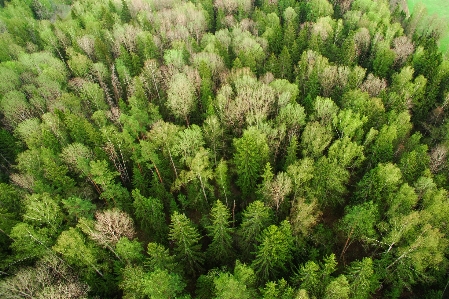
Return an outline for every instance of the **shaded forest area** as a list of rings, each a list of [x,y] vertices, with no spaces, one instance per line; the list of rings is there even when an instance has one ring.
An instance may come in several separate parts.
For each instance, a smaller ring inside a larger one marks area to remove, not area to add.
[[[284,299],[443,298],[448,295],[449,139],[448,109],[449,99],[449,62],[443,58],[436,44],[442,33],[439,23],[419,9],[409,16],[386,0],[78,0],[0,0],[0,298],[239,298]]]

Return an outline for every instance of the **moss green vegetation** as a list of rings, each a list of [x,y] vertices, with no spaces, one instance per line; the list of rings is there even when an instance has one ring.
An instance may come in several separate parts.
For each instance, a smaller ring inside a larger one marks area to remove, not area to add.
[[[391,12],[388,0],[5,0],[0,2],[0,299],[32,298],[219,299],[293,299],[448,298],[449,264],[449,62],[437,48],[442,29],[417,6],[410,16],[396,9]]]

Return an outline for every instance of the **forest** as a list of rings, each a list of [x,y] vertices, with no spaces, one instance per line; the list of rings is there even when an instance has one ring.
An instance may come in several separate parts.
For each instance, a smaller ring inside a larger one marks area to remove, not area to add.
[[[0,298],[17,298],[240,299],[339,299],[398,298],[440,299],[449,297],[449,122],[449,63],[437,46],[447,26],[421,8],[410,13],[384,0],[0,0]]]

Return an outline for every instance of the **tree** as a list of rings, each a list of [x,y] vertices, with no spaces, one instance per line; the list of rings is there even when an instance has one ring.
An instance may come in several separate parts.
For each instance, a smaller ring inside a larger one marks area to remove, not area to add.
[[[39,258],[46,254],[50,249],[50,247],[54,241],[51,235],[44,229],[37,229],[30,225],[22,222],[15,225],[10,231],[9,236],[14,242],[10,245],[15,258],[19,260],[25,258],[30,259]]]
[[[101,276],[103,276],[98,264],[98,249],[93,246],[89,243],[86,243],[82,235],[78,229],[72,227],[65,231],[62,232],[53,248],[56,252],[60,253],[67,262],[73,265],[91,270],[93,269],[96,272]]]
[[[184,214],[180,214],[175,211],[171,218],[171,221],[169,233],[169,239],[174,242],[174,250],[176,257],[180,264],[183,264],[186,273],[195,275],[198,271],[202,269],[202,265],[204,260],[201,250],[201,244],[199,244],[201,237],[198,231]]]
[[[327,299],[349,299],[350,289],[349,283],[344,275],[339,275],[336,279],[332,280],[326,288],[324,298]]]
[[[309,201],[301,197],[297,197],[294,201],[293,200],[289,218],[292,228],[292,233],[298,241],[307,237],[311,235],[311,229],[317,224],[322,213],[318,208],[318,204],[316,199]]]
[[[126,0],[122,0],[121,2],[122,6],[120,17],[122,21],[122,22],[126,23],[130,22],[132,18],[131,13],[130,11]]]
[[[96,207],[96,205],[89,201],[78,197],[69,197],[69,198],[61,200],[62,203],[69,216],[69,217],[73,219],[71,220],[76,222],[79,218],[93,218],[94,213],[93,213]]]
[[[155,243],[150,242],[147,246],[147,251],[148,257],[145,262],[145,266],[151,271],[153,271],[157,269],[166,270],[170,272],[178,272],[178,265],[175,261],[175,257],[170,255],[168,250],[162,245]]]
[[[378,223],[378,213],[377,206],[372,203],[374,202],[365,202],[361,204],[347,208],[345,216],[341,219],[341,228],[347,236],[347,238],[340,257],[343,257],[345,253],[351,244],[353,240],[361,240],[369,243],[373,240],[377,241],[377,234],[375,228],[376,223]]]
[[[221,160],[216,167],[214,175],[217,186],[218,192],[223,201],[223,197],[227,207],[231,204],[228,202],[228,198],[231,194],[231,186],[229,174],[228,165],[226,161],[225,160]]]
[[[101,186],[101,192],[100,197],[107,201],[111,199],[115,206],[129,211],[130,206],[129,197],[130,199],[129,193],[121,184],[115,183],[115,179],[119,174],[118,172],[110,170],[106,161],[107,160],[95,161],[90,161],[89,165],[90,167],[90,176],[98,189],[97,190],[99,193],[100,191],[98,186]]]
[[[236,183],[241,188],[244,195],[247,196],[253,192],[257,181],[262,171],[263,165],[268,161],[269,150],[266,139],[266,136],[254,127],[250,127],[249,129],[245,130],[242,137],[238,139],[234,139],[233,143],[235,148],[234,161],[238,177]]]
[[[62,215],[61,210],[57,203],[54,199],[50,198],[49,194],[44,194],[40,195],[34,194],[25,199],[25,212],[23,216],[24,220],[32,224],[36,227],[46,227],[50,232],[55,233],[59,230],[62,223]]]
[[[155,241],[159,242],[163,242],[166,238],[168,231],[168,227],[165,222],[165,217],[164,208],[162,203],[159,199],[152,197],[145,197],[140,193],[139,189],[135,189],[131,192],[134,199],[133,207],[134,205],[136,219],[140,222],[140,227],[145,230],[147,234],[152,235]]]
[[[194,190],[189,198],[193,205],[199,203],[198,207],[202,208],[206,208],[209,204],[206,190],[210,189],[208,181],[213,178],[213,172],[210,167],[209,156],[209,152],[203,148],[200,149],[193,158],[187,158],[186,160],[189,170],[182,170],[179,175],[173,186],[173,190],[179,190],[181,186],[189,187],[189,183],[195,180],[198,180],[200,186],[200,190]],[[204,197],[204,200],[197,199],[198,197]],[[202,191],[202,196],[197,195]]]
[[[301,143],[303,150],[303,155],[308,157],[315,158],[319,157],[325,149],[330,143],[332,139],[332,134],[322,125],[317,122],[309,122],[306,126],[301,137]]]
[[[186,285],[182,280],[181,276],[177,274],[171,274],[166,270],[156,269],[144,278],[143,285],[143,292],[150,298],[158,299],[175,298],[181,293],[183,292]]]
[[[283,278],[275,282],[273,281],[267,282],[262,292],[263,294],[263,299],[278,299],[276,298],[283,299],[294,298],[294,289],[288,285],[288,284]]]
[[[379,42],[375,50],[375,54],[372,63],[373,70],[374,74],[382,78],[386,78],[389,76],[391,68],[396,58],[395,51],[391,50],[388,44],[384,42]]]
[[[326,0],[312,0],[307,3],[307,19],[310,21],[315,21],[319,19],[320,17],[331,16],[333,15],[334,11],[331,3],[330,3]]]
[[[267,207],[260,201],[255,201],[248,205],[248,206],[243,213],[242,218],[242,222],[239,229],[237,233],[241,239],[239,243],[241,248],[244,253],[248,256],[253,253],[259,241],[258,238],[262,231],[269,226],[272,222],[272,215],[271,210]]]
[[[134,226],[132,218],[124,212],[117,209],[113,209],[100,212],[98,211],[95,216],[96,220],[94,228],[95,230],[90,233],[90,237],[101,245],[107,247],[111,245],[115,245],[123,236],[131,240],[134,238],[135,234]]]
[[[289,221],[283,220],[279,226],[272,225],[264,230],[258,240],[261,244],[257,246],[256,256],[251,265],[257,275],[259,280],[263,282],[276,277],[279,271],[286,271],[286,267],[292,258],[291,253],[293,246],[293,238]]]
[[[283,211],[279,210],[289,202],[285,203],[284,202],[287,196],[291,193],[292,189],[292,182],[289,176],[284,172],[280,172],[274,177],[270,177],[262,183],[261,189],[261,193],[264,197],[267,205],[275,208],[277,214]]]
[[[186,121],[187,126],[189,126],[189,114],[194,110],[195,106],[195,89],[193,84],[189,78],[183,73],[178,73],[173,76],[169,84],[167,92],[167,101],[166,103],[167,107],[176,118],[182,119]]]
[[[288,80],[292,80],[292,73],[293,75],[292,68],[292,61],[290,53],[287,47],[285,45],[279,55],[279,72],[280,78],[286,79]]]
[[[217,200],[211,210],[210,214],[211,220],[211,224],[207,228],[209,232],[208,236],[212,237],[212,242],[209,246],[207,250],[209,256],[218,261],[222,263],[231,260],[233,255],[232,250],[232,241],[233,228],[230,227],[231,222],[230,219],[230,213],[225,205],[221,201]]]
[[[86,298],[89,290],[89,286],[85,282],[81,282],[74,271],[62,260],[57,257],[51,255],[44,257],[38,261],[34,267],[27,267],[20,270],[12,276],[0,282],[0,295],[4,298],[10,299],[23,298],[70,298],[77,299]]]
[[[240,299],[238,298],[249,299],[250,297],[250,293],[247,289],[247,286],[238,280],[232,275],[228,273],[220,273],[217,278],[214,279],[215,290],[216,296],[213,298],[220,299]]]
[[[331,274],[335,272],[337,264],[336,259],[334,254],[332,254],[326,257],[325,257],[321,265],[318,264],[313,261],[306,262],[303,266],[301,266],[296,276],[300,284],[300,288],[306,290],[309,295],[319,297],[324,297],[326,287],[332,279]]]
[[[224,147],[224,138],[225,138],[223,126],[221,124],[217,116],[215,115],[211,115],[205,119],[202,129],[204,133],[204,138],[209,148],[211,148],[214,158],[214,164],[217,165],[217,161],[220,154]]]
[[[171,273],[166,270],[160,269],[159,268],[146,274],[140,266],[135,267],[128,265],[124,269],[122,274],[123,278],[119,286],[124,290],[125,295],[124,298],[153,298],[158,299],[175,298],[183,292],[186,285],[183,281],[180,275]]]
[[[359,299],[368,299],[378,286],[377,277],[373,269],[373,263],[372,258],[366,257],[359,261],[355,261],[351,263],[347,269],[346,277],[348,278],[350,286],[350,298]]]

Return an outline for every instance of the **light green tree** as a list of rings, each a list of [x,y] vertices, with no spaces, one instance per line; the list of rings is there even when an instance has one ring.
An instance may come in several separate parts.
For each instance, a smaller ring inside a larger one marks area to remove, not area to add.
[[[378,285],[377,277],[373,269],[373,262],[371,258],[367,257],[359,261],[355,261],[351,263],[347,269],[346,278],[347,276],[350,286],[350,298],[359,299],[365,299],[370,298],[370,295],[377,289]]]
[[[325,292],[324,298],[327,299],[349,299],[350,291],[350,287],[346,277],[344,275],[340,275],[329,283],[330,284],[326,287]]]

